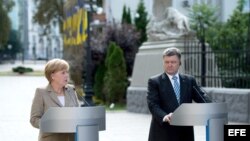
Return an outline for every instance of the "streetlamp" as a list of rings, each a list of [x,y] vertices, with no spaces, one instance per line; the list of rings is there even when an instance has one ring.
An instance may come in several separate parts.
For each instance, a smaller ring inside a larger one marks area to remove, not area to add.
[[[46,49],[46,61],[48,61],[50,59],[51,55],[51,48],[50,50],[51,46],[51,40],[49,36],[47,36],[47,41],[46,46],[47,44]],[[48,34],[47,33],[47,35],[48,35]]]
[[[93,106],[94,104],[92,98],[94,94],[93,89],[93,84],[92,79],[93,81],[92,74],[92,69],[93,71],[92,63],[91,46],[91,37],[90,32],[91,24],[90,24],[92,20],[92,16],[93,8],[94,10],[97,6],[96,5],[96,0],[87,0],[89,1],[84,1],[84,8],[87,12],[87,30],[86,53],[86,64],[85,71],[86,69],[85,77],[85,81],[83,89],[84,89],[85,93],[85,102],[87,102],[83,105],[81,106]]]
[[[202,13],[198,13],[199,30],[200,35],[199,33],[200,38],[199,36],[200,40],[202,49],[201,50],[201,86],[206,86],[206,52],[205,37],[205,30],[206,26],[203,20]]]
[[[12,50],[11,52],[12,48],[12,45],[11,44],[7,44],[9,45],[7,46],[10,58],[12,60]],[[13,61],[11,61],[11,62],[12,62]]]
[[[12,46],[11,44],[8,44],[7,49],[8,47],[9,52],[11,52]]]
[[[36,54],[36,43],[34,42],[32,50],[34,62],[36,64],[37,55]]]

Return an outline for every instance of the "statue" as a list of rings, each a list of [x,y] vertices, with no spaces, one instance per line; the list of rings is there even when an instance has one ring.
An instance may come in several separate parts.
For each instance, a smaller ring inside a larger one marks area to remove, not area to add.
[[[172,5],[172,0],[153,0],[153,15],[156,20],[162,20],[164,12],[165,11],[166,7],[171,7]]]
[[[160,41],[169,39],[174,38],[179,38],[183,36],[191,34],[188,21],[188,18],[184,15],[175,9],[171,7],[166,7],[164,11],[163,11],[161,15],[159,13],[159,9],[157,13],[156,11],[158,10],[154,10],[156,13],[152,19],[150,21],[147,26],[147,29],[148,41]],[[156,9],[155,4],[154,2],[154,9]]]

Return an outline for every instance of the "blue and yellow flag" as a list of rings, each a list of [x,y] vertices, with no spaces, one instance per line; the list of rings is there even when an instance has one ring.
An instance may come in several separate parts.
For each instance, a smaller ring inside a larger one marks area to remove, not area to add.
[[[66,17],[63,23],[63,30],[64,34],[63,36],[64,44],[68,46],[80,45],[81,44],[86,41],[87,37],[88,19],[87,11],[81,7],[81,5],[78,6],[82,8],[77,9],[77,10],[71,7],[66,9],[65,13]]]
[[[82,43],[86,41],[87,37],[88,20],[87,11],[83,9],[81,9],[81,20],[79,21],[78,30],[78,40]]]

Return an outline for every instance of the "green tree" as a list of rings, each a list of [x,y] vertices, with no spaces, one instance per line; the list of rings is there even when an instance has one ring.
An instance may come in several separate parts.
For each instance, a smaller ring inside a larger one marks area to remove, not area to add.
[[[108,78],[107,79],[108,75],[107,77],[107,71],[108,67],[107,67],[109,64],[110,57],[108,56],[111,56],[115,49],[116,45],[114,42],[109,42],[109,44],[107,48],[107,51],[106,56],[104,61],[105,69],[106,67],[104,74],[103,79],[102,81],[106,82]],[[108,84],[106,83],[104,83],[103,88],[101,88],[103,92],[104,97],[104,101],[105,103],[107,99],[108,101]]]
[[[127,13],[127,17],[126,18],[127,24],[132,24],[131,16],[131,12],[130,8],[128,8]]]
[[[196,35],[198,38],[199,39],[205,38],[207,41],[209,37],[207,37],[211,34],[210,32],[210,28],[211,28],[218,23],[217,19],[218,19],[217,13],[216,12],[217,8],[207,4],[203,2],[200,4],[194,4],[190,10],[190,16],[189,14],[190,20],[191,29],[193,29],[196,33]]]
[[[36,7],[37,5],[37,10],[33,17],[33,20],[34,22],[40,24],[38,25],[42,25],[45,27],[45,31],[50,30],[51,26],[50,28],[51,23],[53,23],[58,22],[59,24],[61,34],[63,30],[64,10],[64,4],[65,0],[34,0]]]
[[[106,98],[108,94],[108,90],[104,87],[106,86],[107,87],[104,82],[105,82],[104,79],[107,69],[107,68],[109,61],[110,58],[108,57],[106,57],[104,61],[102,60],[97,68],[95,75],[94,81],[94,85],[93,87],[95,95],[96,98],[103,101],[104,102],[106,102]],[[113,52],[115,48],[115,44],[111,44],[110,42],[110,45],[108,47],[106,56],[111,56],[111,55]]]
[[[105,101],[105,95],[103,87],[104,89],[104,77],[106,72],[106,68],[105,63],[101,63],[98,67],[95,75],[94,87],[93,88],[95,95],[96,98],[103,101],[104,103]]]
[[[0,20],[1,18],[0,23],[0,50],[3,49],[5,44],[7,43],[9,36],[11,28],[11,23],[10,19],[8,15],[8,11],[9,13],[12,9],[12,8],[15,4],[12,0],[4,1],[5,0],[0,0]]]
[[[218,23],[213,26],[209,27],[208,32],[210,35],[206,37],[208,42],[213,46],[211,46],[214,50],[218,50],[225,49],[232,50],[245,49],[248,47],[247,42],[248,37],[249,21],[249,13],[243,13],[243,7],[246,0],[238,0],[238,4],[233,13],[227,21],[226,23]]]
[[[143,43],[145,41],[147,41],[146,27],[149,21],[147,15],[148,17],[148,12],[147,14],[146,10],[143,0],[140,0],[140,1],[137,7],[136,14],[135,19],[134,17],[134,22],[137,30],[140,31],[141,36],[140,38],[140,42]]]
[[[250,68],[250,59],[249,54],[247,54],[241,53],[245,51],[243,50],[249,49],[248,38],[248,30],[250,26],[249,23],[250,14],[248,13],[243,13],[243,7],[246,0],[238,0],[238,4],[236,8],[231,16],[225,25],[219,33],[221,36],[225,35],[226,41],[221,43],[227,45],[223,46],[224,49],[231,50],[232,52],[229,57],[231,58],[245,60],[246,62],[243,61],[242,62],[237,64],[240,65],[236,67],[241,68],[242,73],[248,73]],[[226,67],[231,66],[228,64],[223,65]],[[241,50],[241,52],[238,51]]]
[[[194,4],[191,10],[190,15],[190,19],[191,27],[197,34],[197,36],[200,40],[204,35],[206,42],[210,43],[212,48],[217,50],[225,48],[230,49],[228,48],[232,49],[245,48],[246,44],[243,45],[242,43],[246,43],[247,37],[247,33],[249,26],[249,14],[243,13],[243,7],[246,0],[238,0],[238,4],[232,15],[230,17],[226,23],[216,21],[218,17],[216,12],[217,8],[218,7],[213,7],[204,3],[200,4]]]
[[[109,105],[111,103],[121,102],[125,95],[127,84],[127,80],[126,67],[125,60],[123,56],[123,52],[121,48],[119,47],[114,43],[110,43],[110,47],[112,46],[113,50],[109,56],[105,56],[109,59],[108,60],[106,65],[107,69],[104,79],[105,83],[105,88],[107,91],[106,99]]]
[[[111,56],[115,49],[116,45],[115,43],[111,42],[109,42],[109,44],[107,52],[105,60],[105,65],[108,66],[109,60],[111,58],[107,57],[107,56]]]
[[[211,48],[212,48],[214,52],[217,52],[216,57],[216,62],[218,66],[218,70],[221,76],[230,76],[233,71],[237,70],[238,74],[232,79],[223,79],[222,82],[224,87],[232,87],[236,84],[243,84],[248,81],[248,77],[244,76],[249,76],[250,63],[249,44],[247,40],[249,35],[248,34],[250,13],[244,13],[243,8],[246,0],[238,0],[238,6],[234,9],[233,13],[230,17],[225,23],[221,22],[216,22],[213,17],[216,17],[216,13],[214,12],[214,8],[210,8],[203,4],[204,5],[195,5],[193,8],[192,18],[192,23],[197,23],[192,25],[192,27],[198,34],[199,40],[204,34],[206,40]],[[242,85],[244,87],[248,86]]]
[[[126,20],[127,14],[127,9],[125,4],[123,7],[122,17],[121,22],[122,24],[126,23],[126,22],[127,18]]]
[[[132,23],[131,16],[130,8],[127,8],[125,4],[123,7],[122,18],[121,23],[124,24],[131,24]]]
[[[238,4],[236,8],[231,16],[228,20],[226,24],[226,28],[224,28],[224,32],[226,32],[228,37],[233,41],[231,44],[231,48],[234,49],[240,49],[247,48],[246,44],[241,44],[243,43],[247,43],[247,37],[249,25],[250,24],[248,18],[249,18],[249,14],[243,13],[244,2],[245,4],[246,0],[238,0]]]

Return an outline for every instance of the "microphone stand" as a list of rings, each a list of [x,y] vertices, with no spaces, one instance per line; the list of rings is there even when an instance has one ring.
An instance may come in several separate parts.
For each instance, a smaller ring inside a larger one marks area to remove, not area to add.
[[[197,89],[196,86],[193,86],[193,87],[197,93],[201,98],[204,102],[204,103],[208,103],[207,102]]]

